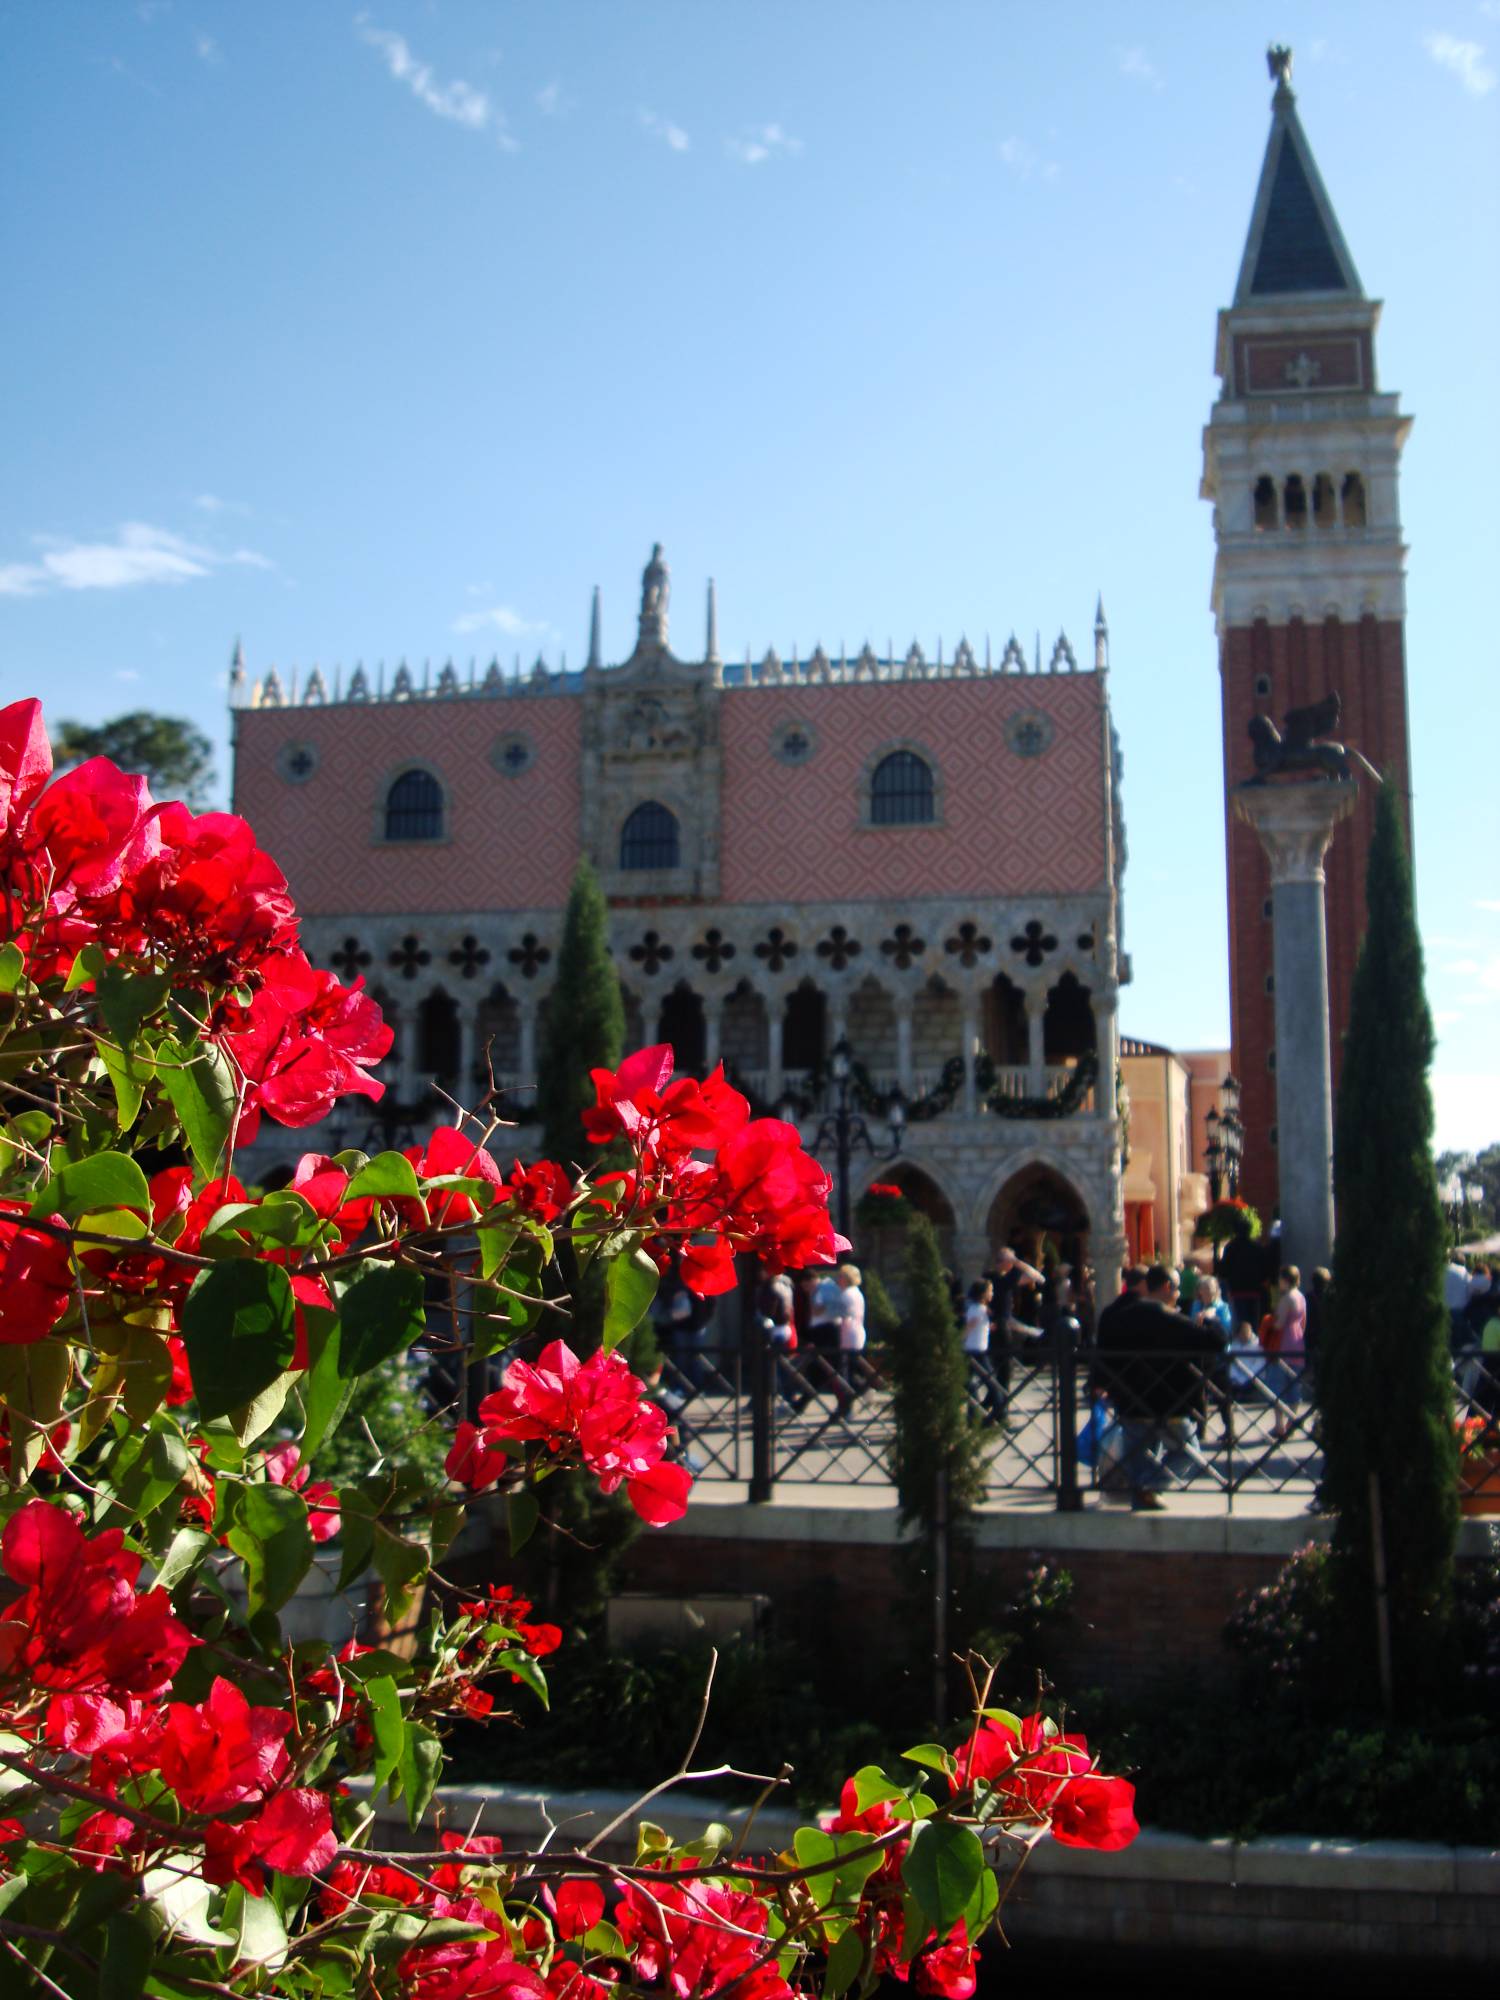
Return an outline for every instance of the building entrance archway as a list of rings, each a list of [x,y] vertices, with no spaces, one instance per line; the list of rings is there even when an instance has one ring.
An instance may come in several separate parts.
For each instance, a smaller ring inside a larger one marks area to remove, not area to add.
[[[986,1229],[991,1256],[1007,1245],[1026,1261],[1045,1271],[1049,1264],[1068,1265],[1077,1276],[1087,1261],[1090,1226],[1089,1212],[1083,1198],[1062,1173],[1044,1162],[1033,1162],[1019,1169],[1000,1189],[992,1202]]]

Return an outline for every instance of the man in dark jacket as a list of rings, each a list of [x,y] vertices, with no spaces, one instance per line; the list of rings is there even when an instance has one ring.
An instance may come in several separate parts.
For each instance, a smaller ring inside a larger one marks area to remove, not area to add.
[[[1159,1263],[1146,1272],[1144,1297],[1122,1299],[1101,1316],[1096,1342],[1099,1378],[1109,1395],[1125,1436],[1124,1469],[1135,1511],[1159,1511],[1163,1505],[1156,1491],[1168,1478],[1160,1447],[1183,1453],[1202,1465],[1193,1413],[1201,1403],[1205,1379],[1222,1356],[1219,1333],[1194,1323],[1176,1309],[1178,1289],[1175,1273]]]
[[[1231,1301],[1236,1324],[1247,1323],[1258,1330],[1261,1316],[1266,1309],[1265,1285],[1267,1274],[1266,1252],[1251,1236],[1249,1222],[1242,1217],[1237,1220],[1234,1234],[1223,1247],[1218,1261],[1217,1274],[1223,1292]]]

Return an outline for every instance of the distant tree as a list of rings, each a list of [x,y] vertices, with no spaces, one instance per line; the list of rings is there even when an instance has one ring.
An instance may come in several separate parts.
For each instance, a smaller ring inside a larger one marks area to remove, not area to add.
[[[1337,1513],[1332,1581],[1353,1677],[1373,1692],[1377,1625],[1372,1479],[1377,1488],[1396,1693],[1404,1701],[1441,1668],[1451,1600],[1459,1505],[1448,1317],[1442,1300],[1446,1234],[1431,1148],[1433,1118],[1428,1075],[1434,1045],[1406,849],[1394,791],[1387,785],[1379,795],[1367,869],[1367,929],[1355,976],[1338,1103],[1334,1154],[1337,1226],[1333,1285],[1317,1379],[1326,1457],[1324,1497]]]
[[[207,805],[214,779],[213,750],[210,740],[185,719],[135,710],[95,726],[65,720],[57,725],[52,744],[57,769],[62,770],[96,757],[107,757],[125,770],[146,775],[156,800],[180,799],[199,811]]]
[[[1479,1236],[1491,1231],[1500,1212],[1500,1142],[1478,1152],[1449,1150],[1438,1154],[1436,1162],[1436,1172],[1440,1188],[1453,1176],[1469,1187],[1479,1186],[1483,1191],[1478,1200],[1467,1204],[1466,1233]]]
[[[946,1480],[946,1517],[956,1527],[981,1497],[983,1481],[982,1434],[972,1417],[967,1392],[967,1364],[935,1233],[929,1220],[915,1212],[908,1225],[906,1279],[910,1310],[888,1335],[895,1439],[894,1470],[902,1521],[931,1526],[937,1509],[940,1477]]]
[[[622,1057],[625,1027],[623,1003],[608,938],[608,907],[592,866],[581,859],[571,885],[558,954],[555,982],[547,1004],[546,1027],[537,1082],[537,1107],[542,1125],[541,1143],[545,1157],[564,1163],[583,1162],[590,1151],[581,1126],[582,1112],[595,1101],[588,1075],[593,1067],[616,1068]]]

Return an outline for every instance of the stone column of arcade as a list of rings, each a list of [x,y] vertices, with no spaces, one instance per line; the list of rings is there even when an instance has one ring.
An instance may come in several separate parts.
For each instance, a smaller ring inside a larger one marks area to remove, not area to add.
[[[1233,795],[1236,814],[1256,829],[1269,861],[1272,884],[1278,1170],[1282,1258],[1305,1271],[1331,1263],[1334,1228],[1332,1161],[1332,1099],[1323,861],[1337,823],[1353,811],[1359,787],[1351,780],[1312,779],[1304,782],[1239,785]]]

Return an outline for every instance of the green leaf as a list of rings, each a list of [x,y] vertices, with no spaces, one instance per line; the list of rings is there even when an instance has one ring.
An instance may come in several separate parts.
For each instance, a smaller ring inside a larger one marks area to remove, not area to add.
[[[312,1564],[314,1545],[308,1524],[307,1507],[300,1494],[287,1487],[268,1484],[245,1485],[239,1497],[238,1519],[226,1536],[230,1547],[243,1558],[246,1574],[248,1611],[252,1618],[262,1611],[276,1611],[288,1601]]]
[[[340,1488],[340,1538],[342,1557],[338,1586],[342,1592],[369,1566],[373,1550],[378,1503],[367,1494],[362,1485],[349,1485]]]
[[[495,1664],[510,1671],[539,1698],[544,1708],[550,1707],[549,1695],[545,1676],[537,1661],[529,1654],[519,1649],[507,1649],[497,1656]]]
[[[956,1775],[957,1765],[952,1753],[939,1743],[922,1743],[906,1750],[902,1754],[906,1760],[940,1772],[951,1778]]]
[[[340,1368],[346,1378],[362,1375],[411,1345],[425,1330],[423,1275],[411,1267],[368,1262],[359,1267],[352,1282],[341,1293],[338,1303],[340,1323]]]
[[[365,1197],[387,1198],[398,1197],[420,1199],[420,1189],[415,1171],[410,1161],[399,1151],[384,1151],[368,1161],[353,1174],[343,1199],[350,1200]]]
[[[134,1038],[145,1019],[157,1010],[169,991],[171,978],[166,973],[145,973],[115,962],[98,973],[96,982],[100,1011],[110,1032],[122,1046],[127,1046]]]
[[[429,1560],[426,1547],[394,1533],[382,1522],[376,1521],[373,1548],[374,1567],[385,1586],[387,1595],[386,1609],[388,1617],[395,1621],[404,1613],[416,1584],[426,1573]]]
[[[529,1539],[537,1524],[540,1513],[539,1503],[533,1491],[527,1486],[510,1495],[507,1504],[507,1518],[511,1555],[516,1555]]]
[[[852,1781],[855,1787],[856,1809],[863,1813],[876,1803],[897,1801],[905,1796],[899,1787],[895,1786],[879,1767],[868,1765],[856,1772]]]
[[[832,1836],[816,1828],[802,1827],[795,1831],[793,1846],[798,1862],[806,1869],[834,1860],[838,1851]],[[808,1876],[805,1887],[820,1911],[833,1895],[836,1884],[836,1870],[830,1867],[820,1867],[820,1872]]]
[[[126,1051],[107,1041],[100,1041],[95,1048],[113,1089],[116,1101],[119,1128],[122,1133],[130,1131],[139,1113],[149,1070],[142,1066]]]
[[[174,1537],[155,1575],[155,1584],[170,1593],[186,1578],[191,1575],[213,1544],[213,1539],[204,1529],[184,1526]]]
[[[443,1766],[443,1753],[440,1740],[431,1730],[420,1724],[408,1723],[405,1728],[405,1739],[399,1769],[400,1791],[405,1803],[410,1828],[416,1829],[434,1791]]]
[[[223,1922],[238,1935],[236,1962],[279,1967],[286,1954],[288,1939],[282,1917],[272,1897],[249,1895],[238,1883],[230,1888],[226,1897]]]
[[[221,1263],[198,1276],[182,1307],[180,1316],[197,1401],[204,1418],[224,1416],[252,1400],[286,1370],[295,1350],[295,1299],[283,1269],[254,1259]]]
[[[107,963],[102,948],[93,942],[82,946],[75,955],[64,985],[64,992],[73,993],[88,981],[98,979],[105,969]]]
[[[606,1307],[603,1328],[603,1348],[609,1353],[630,1335],[646,1314],[656,1294],[660,1273],[653,1261],[638,1244],[627,1253],[612,1258],[606,1267],[605,1280]]]
[[[373,1781],[376,1791],[390,1779],[399,1766],[405,1747],[406,1726],[395,1681],[388,1674],[368,1679],[363,1685],[369,1702],[376,1754]]]
[[[246,1447],[262,1436],[280,1416],[292,1388],[302,1381],[302,1370],[287,1370],[278,1375],[268,1386],[227,1415],[237,1440]]]
[[[993,1869],[986,1865],[964,1914],[966,1936],[970,1945],[975,1945],[998,1911],[1000,1897],[999,1886]]]
[[[326,1437],[336,1429],[354,1394],[354,1380],[344,1376],[340,1366],[341,1330],[336,1318],[306,1307],[303,1313],[308,1324],[310,1364],[301,1389],[304,1419],[301,1447],[304,1462],[310,1463]]]
[[[0,996],[14,993],[24,974],[26,963],[25,955],[17,943],[7,940],[0,948]]]
[[[28,1477],[40,1460],[48,1434],[61,1417],[71,1374],[71,1358],[67,1345],[59,1339],[46,1339],[22,1345],[0,1345],[0,1397],[8,1422],[11,1451],[11,1478],[18,1481]]]
[[[148,1216],[152,1212],[145,1174],[135,1160],[119,1152],[105,1152],[64,1165],[43,1188],[33,1203],[33,1213],[45,1215],[57,1210],[71,1221],[91,1212],[115,1209],[132,1209]]]
[[[99,1967],[98,2000],[140,2000],[151,1966],[154,1948],[154,1935],[144,1912],[139,1910],[122,1910],[110,1915],[105,1926],[105,1940]]]
[[[218,1173],[236,1109],[236,1090],[228,1059],[216,1046],[195,1040],[165,1044],[159,1052],[158,1076],[176,1112],[195,1162],[201,1173],[211,1176]]]
[[[1020,1741],[1023,1735],[1024,1726],[1021,1718],[1007,1709],[990,1707],[980,1711],[985,1718],[997,1721],[1006,1728]]]
[[[969,1907],[986,1867],[981,1843],[970,1829],[950,1821],[927,1821],[916,1830],[902,1867],[903,1882],[917,1900],[932,1927],[944,1938]]]
[[[151,1431],[127,1478],[121,1481],[118,1496],[119,1502],[138,1518],[145,1518],[179,1489],[193,1462],[185,1442],[175,1429],[156,1429]]]
[[[217,1235],[230,1231],[249,1240],[271,1242],[284,1247],[309,1244],[317,1240],[324,1225],[306,1198],[291,1190],[278,1190],[255,1202],[226,1203],[216,1211],[203,1229],[204,1243]]]
[[[858,1931],[852,1926],[841,1934],[829,1951],[822,1989],[824,2000],[834,2000],[848,1990],[860,1973],[864,1962],[865,1944]]]

